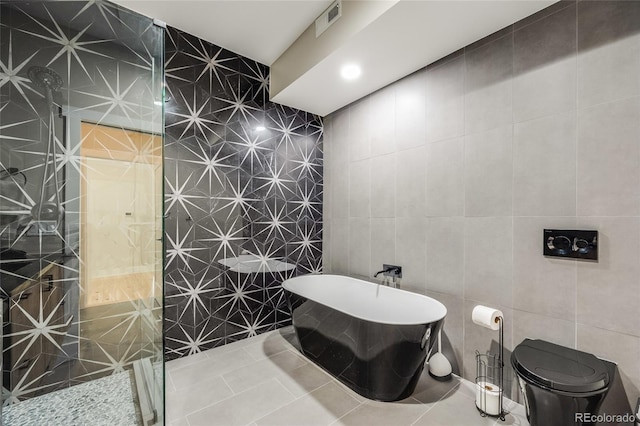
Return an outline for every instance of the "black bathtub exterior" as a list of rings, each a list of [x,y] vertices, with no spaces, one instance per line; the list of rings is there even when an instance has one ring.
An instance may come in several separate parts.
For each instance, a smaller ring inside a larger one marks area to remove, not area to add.
[[[443,324],[443,319],[433,323],[416,325],[391,325],[362,320],[351,316],[316,302],[286,291],[288,302],[292,312],[293,325],[304,355],[357,393],[367,398],[382,401],[395,401],[406,398],[412,394],[423,370],[427,355],[436,340],[437,334]]]

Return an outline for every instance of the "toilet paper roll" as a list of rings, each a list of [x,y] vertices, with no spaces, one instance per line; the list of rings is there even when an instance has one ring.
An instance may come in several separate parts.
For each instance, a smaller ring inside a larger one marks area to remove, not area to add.
[[[496,385],[482,381],[476,383],[476,406],[485,413],[494,416],[499,415],[501,407],[500,404],[500,399],[501,395],[500,388]]]
[[[504,318],[502,312],[499,310],[481,305],[474,306],[472,313],[472,321],[476,324],[488,328],[492,330],[499,330],[499,324],[498,317]]]

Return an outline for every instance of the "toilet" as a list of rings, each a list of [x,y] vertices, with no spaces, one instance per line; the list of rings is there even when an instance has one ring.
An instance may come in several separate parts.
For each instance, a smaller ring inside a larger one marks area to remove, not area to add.
[[[519,386],[524,398],[527,418],[531,426],[555,426],[588,425],[595,424],[587,420],[590,415],[596,415],[601,404],[608,391],[612,379],[610,362],[602,360],[590,354],[541,340],[526,339],[512,351],[511,363],[518,380]]]

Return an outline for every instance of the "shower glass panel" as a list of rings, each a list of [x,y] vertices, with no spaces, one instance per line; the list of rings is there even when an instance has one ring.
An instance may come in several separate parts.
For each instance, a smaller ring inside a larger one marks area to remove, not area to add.
[[[142,425],[163,424],[164,375],[162,327],[163,294],[162,197],[164,31],[149,19],[104,0],[76,1],[0,1],[0,295],[2,299],[2,375],[2,425],[41,424],[83,424]]]

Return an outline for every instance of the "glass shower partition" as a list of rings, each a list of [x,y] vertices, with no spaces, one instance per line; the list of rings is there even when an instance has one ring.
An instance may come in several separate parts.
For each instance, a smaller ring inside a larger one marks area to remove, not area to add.
[[[162,326],[163,278],[162,214],[163,210],[163,75],[164,31],[149,19],[104,0],[74,1],[0,1],[0,295],[2,299],[2,424],[91,424],[98,419],[102,424],[135,425],[163,424],[164,375]]]

